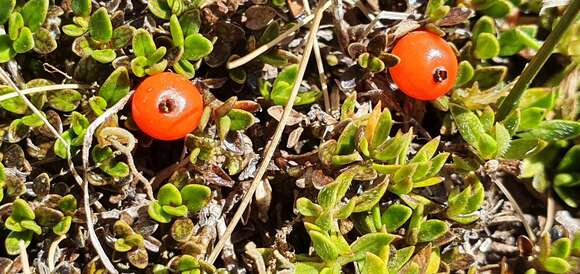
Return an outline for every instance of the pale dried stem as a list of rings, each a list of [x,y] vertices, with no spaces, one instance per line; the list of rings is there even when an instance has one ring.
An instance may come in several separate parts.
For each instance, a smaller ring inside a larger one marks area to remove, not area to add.
[[[20,93],[26,95],[32,94],[34,93],[50,91],[66,89],[85,89],[90,87],[89,85],[73,84],[60,84],[56,85],[53,85],[37,87],[20,90]],[[0,101],[2,101],[10,99],[19,96],[19,92],[11,92],[13,93],[3,94],[5,95],[0,95]]]
[[[119,151],[124,154],[127,159],[127,161],[132,172],[143,185],[146,191],[147,196],[151,201],[155,200],[152,187],[150,182],[140,173],[135,165],[133,157],[130,151],[123,145],[117,141],[115,140],[110,140],[114,147]]]
[[[549,233],[549,232],[552,227],[554,223],[555,215],[555,200],[554,200],[552,191],[548,191],[547,198],[547,208],[546,221],[543,228],[541,235],[545,233]]]
[[[99,126],[115,113],[122,109],[129,100],[134,91],[132,91],[98,117],[88,126],[83,140],[82,157],[82,161],[85,179],[88,175],[89,167],[89,152],[92,142],[94,133]],[[87,228],[90,240],[101,261],[109,273],[116,274],[118,272],[113,265],[107,255],[100,243],[98,238],[95,232],[89,200],[89,185],[88,180],[84,179],[82,183],[83,193],[83,198]]]
[[[276,45],[291,35],[297,30],[314,19],[314,15],[309,15],[303,19],[304,20],[299,21],[293,26],[289,29],[281,34],[277,37],[271,41],[257,48],[251,52],[244,56],[229,62],[226,65],[228,69],[233,69],[243,65],[249,62],[260,55]]]
[[[280,141],[284,129],[291,112],[299,90],[313,47],[324,11],[330,6],[330,0],[320,4],[314,16],[314,20],[310,28],[307,42],[305,46],[303,55],[299,65],[298,73],[296,78],[288,101],[286,105],[281,119],[271,140],[268,145],[261,163],[250,186],[228,226],[225,232],[212,251],[208,259],[209,264],[214,263],[224,246],[230,238],[232,233],[242,216],[251,200],[258,185],[266,171],[269,165],[275,150]]]
[[[65,235],[61,235],[53,241],[50,246],[49,249],[47,257],[48,267],[50,272],[52,272],[53,271],[55,267],[55,263],[56,251],[60,242],[66,238],[66,236]]]
[[[498,187],[510,202],[513,207],[515,210],[528,235],[529,239],[535,243],[536,237],[534,233],[530,226],[525,219],[523,211],[522,211],[517,202],[506,187],[505,187],[501,181],[496,178],[492,178],[492,180]]]
[[[26,249],[25,243],[24,240],[19,240],[18,245],[19,243],[20,259],[22,266],[23,274],[30,274],[32,273],[30,267],[28,259],[28,255]]]
[[[49,129],[65,146],[68,152],[71,149],[69,144],[50,123],[44,115],[30,101],[22,92],[18,86],[14,83],[7,72],[0,66],[0,78],[14,89],[16,94],[22,98],[25,103],[43,122]]]
[[[319,44],[317,38],[314,41],[313,49],[319,75],[319,78],[323,95],[324,105],[325,111],[330,114],[330,99],[328,89],[327,81],[320,49]],[[309,5],[309,0],[303,0],[304,7],[308,15],[312,15],[311,9]]]

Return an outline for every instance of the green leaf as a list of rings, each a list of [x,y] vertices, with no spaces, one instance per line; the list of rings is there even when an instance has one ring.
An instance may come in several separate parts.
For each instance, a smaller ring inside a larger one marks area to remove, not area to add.
[[[19,198],[17,198],[12,204],[12,212],[11,216],[15,219],[14,220],[19,222],[23,220],[34,220],[35,216],[34,212],[30,207],[26,201]]]
[[[277,21],[273,21],[273,22],[267,25],[259,39],[258,42],[259,45],[264,45],[278,37],[280,32],[280,26],[278,22]]]
[[[388,188],[390,192],[399,195],[407,194],[412,191],[414,185],[411,177],[406,177],[397,182],[391,183]]]
[[[450,104],[450,109],[453,117],[460,133],[465,141],[469,144],[473,146],[478,149],[480,137],[481,135],[485,134],[483,126],[478,117],[474,113],[467,109],[461,106],[454,104]]]
[[[33,233],[32,231],[17,232],[13,231],[8,234],[8,235],[5,240],[5,246],[7,254],[13,256],[18,255],[20,254],[19,241],[24,241],[24,246],[27,247],[30,245],[32,239]]]
[[[73,37],[77,37],[82,35],[89,29],[78,25],[74,24],[63,25],[62,31],[67,35]]]
[[[427,173],[426,177],[429,177],[436,176],[445,164],[450,154],[451,153],[445,152],[439,154],[431,159],[431,167],[428,173]]]
[[[299,106],[311,104],[317,102],[320,97],[322,94],[320,91],[315,89],[315,90],[304,91],[302,92],[298,92],[297,97],[295,102],[295,106]]]
[[[472,78],[472,82],[478,82],[480,89],[486,89],[491,88],[503,81],[506,76],[507,72],[507,67],[503,66],[487,66],[485,67],[478,67],[475,71],[474,77]]]
[[[150,0],[152,1],[148,1],[148,7],[151,12],[152,13],[156,16],[161,19],[169,19],[172,13],[171,7],[168,5],[166,0]]]
[[[430,21],[436,21],[446,16],[450,9],[450,7],[449,6],[445,6],[445,1],[443,0],[430,0],[427,5],[426,12],[426,14]]]
[[[370,152],[374,159],[385,161],[389,161],[394,159],[406,148],[403,146],[407,145],[411,138],[413,137],[411,131],[403,135],[400,131],[394,136],[396,137],[391,138],[379,145],[374,151]]]
[[[89,99],[89,105],[94,113],[98,116],[99,116],[104,113],[105,110],[107,106],[107,101],[103,98],[99,96],[94,96]]]
[[[412,212],[411,208],[401,204],[393,204],[386,209],[383,213],[381,217],[381,221],[383,225],[386,225],[387,232],[393,232],[403,225],[411,216]]]
[[[492,18],[488,16],[481,16],[476,23],[473,28],[472,31],[473,38],[474,38],[476,42],[480,34],[484,33],[488,33],[495,34],[496,32],[496,27],[493,18]]]
[[[191,9],[186,11],[179,17],[179,21],[184,37],[186,37],[190,35],[198,33],[201,25],[201,20],[200,11],[197,9]]]
[[[48,54],[52,52],[56,49],[58,45],[55,39],[50,31],[46,29],[41,27],[39,30],[34,33],[34,51],[40,54]]]
[[[550,254],[550,256],[554,257],[558,257],[564,259],[566,259],[569,255],[570,257],[572,241],[568,238],[563,237],[565,238],[556,239],[552,244]]]
[[[167,205],[178,206],[182,204],[182,197],[179,191],[176,186],[170,183],[167,183],[161,187],[158,192],[157,197],[158,200],[160,205]]]
[[[369,211],[372,207],[376,205],[383,196],[387,189],[388,185],[388,180],[386,180],[374,187],[356,196],[356,205],[353,212],[360,212]]]
[[[573,172],[569,173],[561,173],[557,174],[554,178],[554,186],[561,187],[571,187],[580,186],[580,173],[576,172]]]
[[[174,46],[176,46],[180,47],[184,46],[184,34],[180,24],[179,20],[175,14],[171,16],[170,21],[170,31],[172,38],[172,39]]]
[[[298,274],[318,274],[320,266],[316,265],[315,263],[305,262],[298,262],[294,264],[295,268],[295,273]]]
[[[162,207],[158,201],[154,201],[149,204],[148,211],[149,216],[154,220],[160,223],[168,223],[172,220],[172,216],[168,214],[163,211]]]
[[[372,56],[369,60],[368,67],[369,71],[375,73],[381,72],[382,71],[385,69],[385,65],[384,62],[380,59],[376,57]]]
[[[487,106],[482,113],[479,118],[481,123],[482,123],[485,132],[489,132],[491,131],[495,121],[495,115],[493,110],[491,107]]]
[[[49,0],[28,0],[24,5],[20,11],[24,20],[25,25],[29,27],[32,32],[36,32],[44,22],[48,12],[49,4]]]
[[[394,274],[398,273],[401,268],[407,263],[412,256],[415,249],[415,246],[407,246],[409,247],[402,248],[396,251],[393,257],[389,259],[388,265],[388,269],[389,273]]]
[[[22,116],[22,120],[21,120],[23,124],[29,127],[38,127],[43,125],[44,123],[41,119],[37,114],[34,113],[23,117]],[[43,115],[45,118],[44,112]]]
[[[59,209],[64,212],[74,212],[77,208],[77,202],[76,198],[72,195],[70,194],[68,194],[63,197],[62,198],[59,203],[58,206]]]
[[[485,194],[483,186],[479,179],[474,174],[470,174],[468,178],[471,180],[475,181],[475,183],[471,185],[473,186],[470,197],[468,199],[463,209],[463,213],[471,213],[475,211],[480,209],[485,197]]]
[[[190,212],[195,213],[200,210],[208,204],[211,198],[211,189],[205,185],[193,184],[189,184],[182,188],[180,193],[184,204],[186,205]]]
[[[544,121],[534,128],[524,133],[520,134],[520,136],[527,139],[534,138],[539,138],[549,142],[555,142],[555,141],[571,139],[580,136],[580,122],[561,120],[551,120],[547,121]]]
[[[328,231],[332,228],[333,222],[334,220],[333,215],[330,209],[326,209],[316,218],[315,223],[321,230],[322,231]]]
[[[134,75],[138,77],[142,77],[145,76],[146,72],[145,73],[145,68],[147,65],[148,61],[146,57],[144,56],[137,56],[135,59],[131,60],[130,67],[131,65],[131,70]]]
[[[578,163],[580,163],[580,144],[576,144],[568,150],[564,156],[559,163],[558,168],[557,167],[558,172],[577,172],[578,170]]]
[[[198,34],[192,34],[186,37],[184,43],[184,49],[183,58],[192,61],[196,61],[210,54],[213,50],[213,45],[211,41],[206,38],[202,35],[197,33]]]
[[[300,213],[304,216],[311,217],[315,217],[321,214],[322,210],[322,207],[317,204],[316,204],[307,198],[303,197],[301,197],[296,200],[296,207]]]
[[[67,159],[67,150],[65,144],[61,141],[60,137],[59,139],[57,139],[54,145],[54,153],[59,157],[63,159]],[[72,134],[72,129],[69,129],[61,134],[62,138],[69,144],[71,144],[73,138]]]
[[[15,12],[10,15],[8,29],[8,36],[9,36],[11,40],[16,40],[18,37],[22,28],[26,25],[24,25],[24,20],[22,16],[19,12]]]
[[[114,249],[118,252],[126,252],[132,249],[133,247],[130,245],[126,243],[125,239],[121,238],[119,239],[117,239],[114,244]]]
[[[9,18],[16,4],[16,0],[0,0],[0,6],[5,8],[0,10],[0,25],[3,25]]]
[[[519,108],[524,109],[535,107],[547,109],[552,109],[556,102],[557,97],[557,93],[550,88],[545,88],[539,87],[541,88],[530,88],[525,90],[519,103]]]
[[[82,135],[86,128],[88,128],[88,127],[90,123],[88,119],[82,114],[78,112],[74,111],[72,112],[71,121],[71,127],[77,136],[78,135]]]
[[[105,6],[98,9],[91,15],[89,23],[89,31],[91,38],[103,42],[107,42],[111,40],[113,33],[113,29],[110,17]]]
[[[230,130],[234,131],[241,130],[245,130],[252,126],[255,122],[255,119],[252,113],[249,112],[241,109],[233,109],[229,111],[227,115],[231,120]]]
[[[200,268],[200,265],[196,258],[190,255],[182,255],[180,259],[178,264],[177,271],[184,271],[198,269]],[[187,273],[190,274],[195,274],[193,273]]]
[[[494,130],[495,136],[495,140],[497,144],[497,151],[495,155],[495,157],[501,157],[506,153],[510,146],[511,142],[511,137],[509,131],[504,127],[502,123],[497,123],[495,126]]]
[[[338,219],[345,219],[349,217],[350,217],[353,212],[355,205],[356,201],[355,199],[351,199],[348,203],[344,204],[335,211],[334,217]]]
[[[103,49],[101,50],[95,50],[90,53],[91,57],[97,61],[104,64],[112,62],[117,56],[116,55],[115,51],[111,49]]]
[[[494,57],[498,55],[500,51],[500,46],[498,41],[494,34],[488,33],[482,33],[477,37],[474,54],[476,58],[481,59],[489,59]]]
[[[567,273],[571,270],[571,265],[565,260],[561,258],[557,257],[548,257],[543,263],[544,268],[548,271],[552,273],[556,273],[558,274],[562,273]]]
[[[414,163],[416,164],[410,164],[404,165],[396,171],[392,179],[395,183],[401,182],[407,178],[411,178],[417,169],[418,164]]]
[[[20,96],[18,96],[5,100],[0,101],[0,107],[1,107],[7,111],[17,114],[25,114],[28,109],[27,105],[24,101]],[[12,87],[0,85],[0,95],[2,95],[16,92]]]
[[[572,255],[576,257],[580,257],[580,231],[576,231],[574,234],[572,243],[571,247],[571,251]]]
[[[413,188],[419,188],[432,186],[440,183],[444,181],[444,177],[433,177],[419,181],[413,183]]]
[[[546,109],[537,107],[532,107],[524,109],[523,109],[521,113],[521,120],[518,129],[518,131],[522,131],[534,128],[538,126],[542,121],[544,118],[547,111]]]
[[[297,76],[298,70],[298,65],[294,64],[284,68],[278,75],[273,84],[273,87],[270,96],[274,103],[278,105],[284,105],[288,100],[295,80]]]
[[[376,255],[380,255],[380,251],[384,248],[383,247],[388,245],[396,238],[392,235],[387,233],[379,232],[374,233],[370,233],[366,234],[359,238],[351,244],[351,249],[355,257],[355,260],[359,260],[365,257],[367,252],[370,252]]]
[[[162,205],[162,210],[166,213],[172,216],[179,217],[187,216],[188,210],[187,206],[183,205],[178,206]]]
[[[272,0],[272,4],[277,7],[281,7],[285,5],[286,3],[286,1],[282,0]]]
[[[534,155],[544,149],[548,144],[547,142],[540,139],[517,139],[512,141],[510,146],[504,155],[504,159],[511,159],[518,160],[530,157]]]
[[[25,229],[32,231],[38,235],[42,234],[42,228],[33,220],[24,220],[20,222],[20,225]]]
[[[318,194],[318,198],[317,199],[319,203],[323,208],[328,209],[333,208],[337,202],[341,200],[348,190],[353,179],[355,174],[352,172],[342,172],[335,180],[335,181],[323,187]]]
[[[180,59],[177,63],[173,64],[173,68],[174,68],[176,72],[184,76],[189,79],[193,78],[195,75],[195,68],[192,63],[184,59]]]
[[[430,242],[439,238],[445,234],[449,229],[448,224],[440,220],[432,219],[433,220],[428,220],[422,223],[419,230],[418,237],[418,242]]]
[[[415,172],[412,177],[412,181],[416,182],[424,179],[428,173],[431,167],[431,162],[429,161],[422,161],[424,162],[415,163],[417,164],[417,168]]]
[[[465,60],[460,62],[457,75],[456,82],[455,86],[460,87],[466,84],[473,78],[474,74],[474,70],[473,66],[469,63],[470,62]]]
[[[448,202],[447,215],[450,216],[456,216],[460,214],[464,213],[464,210],[467,206],[468,201],[472,194],[471,187],[472,186],[467,186],[463,191],[459,192],[455,191],[450,193],[449,197],[448,198]]]
[[[387,274],[389,273],[387,269],[387,267],[384,261],[378,256],[372,253],[368,252],[367,252],[365,260],[364,266],[361,271],[361,274]]]
[[[108,160],[101,163],[100,168],[102,170],[109,175],[116,178],[122,178],[128,176],[130,172],[129,166],[125,163],[112,160]]]
[[[57,235],[64,235],[69,231],[72,221],[72,217],[70,216],[65,216],[61,221],[54,226],[53,225],[52,231]]]
[[[344,129],[340,135],[337,141],[336,154],[339,155],[344,155],[352,153],[355,150],[356,134],[358,127],[355,122],[350,122]]]
[[[98,95],[107,101],[107,105],[113,105],[129,93],[131,87],[131,83],[127,69],[123,66],[120,66],[108,77],[99,90]]]
[[[91,153],[92,159],[95,163],[99,164],[103,162],[112,158],[113,158],[113,152],[111,148],[110,147],[106,147],[94,146]]]
[[[89,16],[91,11],[92,6],[91,5],[91,0],[72,0],[72,9],[75,15],[78,16]]]
[[[147,30],[143,29],[139,29],[135,31],[132,40],[132,47],[134,52],[136,56],[140,56],[147,57],[153,54],[156,50],[156,46],[151,35]]]
[[[521,30],[519,26],[501,33],[499,39],[500,44],[501,48],[499,55],[502,56],[510,56],[516,54],[520,51],[528,47],[535,49],[539,49],[540,44],[535,40],[533,36]]]
[[[25,229],[21,226],[20,221],[15,220],[12,216],[9,216],[6,220],[4,224],[5,228],[12,231],[19,232],[25,231]]]
[[[312,241],[312,244],[318,256],[320,257],[325,261],[330,261],[335,260],[338,256],[338,250],[334,243],[331,240],[329,236],[317,231],[312,230],[308,232]]]
[[[495,18],[502,18],[506,16],[510,13],[511,9],[513,6],[511,2],[510,1],[502,0],[497,0],[499,1],[494,1],[492,5],[489,7],[481,11],[485,14]]]
[[[219,118],[217,122],[218,131],[218,135],[222,141],[223,140],[224,140],[230,130],[231,124],[231,119],[227,115]]]
[[[65,89],[66,90],[61,90],[49,92],[47,94],[48,99],[47,104],[51,107],[57,110],[64,112],[70,112],[76,109],[80,103],[82,97],[81,93],[75,90]]]
[[[436,151],[439,145],[440,141],[440,137],[438,137],[431,140],[427,143],[421,147],[421,149],[417,152],[413,158],[409,163],[416,163],[430,160],[432,158]]]
[[[111,47],[115,49],[120,49],[125,47],[131,43],[132,42],[132,38],[135,31],[135,28],[131,26],[127,25],[122,25],[122,26],[115,28],[111,39]]]
[[[9,35],[0,35],[0,63],[5,63],[11,60],[16,54],[12,47],[12,40],[7,36]]]

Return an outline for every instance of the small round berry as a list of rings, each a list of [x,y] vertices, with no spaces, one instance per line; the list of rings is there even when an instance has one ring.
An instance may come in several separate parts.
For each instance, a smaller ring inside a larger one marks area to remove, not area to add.
[[[198,126],[203,110],[203,100],[198,88],[185,78],[178,74],[167,72],[151,75],[143,81],[138,87],[133,95],[132,104],[132,118],[140,129],[148,135],[156,139],[163,140],[176,140],[184,137]]]
[[[421,100],[434,100],[448,92],[454,85],[456,79],[458,67],[457,57],[445,40],[435,34],[425,31],[414,31],[401,38],[394,46],[392,53],[400,58],[400,63],[389,69],[391,77],[400,89],[407,95],[413,98]]]

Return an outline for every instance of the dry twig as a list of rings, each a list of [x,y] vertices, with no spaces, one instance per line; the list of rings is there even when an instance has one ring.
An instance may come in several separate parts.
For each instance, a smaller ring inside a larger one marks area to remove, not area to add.
[[[304,49],[304,53],[300,62],[297,76],[292,89],[291,94],[285,108],[281,119],[271,140],[268,144],[264,157],[249,188],[229,224],[225,232],[212,251],[208,259],[208,263],[212,264],[217,258],[225,244],[230,238],[232,233],[242,216],[246,208],[250,202],[258,185],[266,171],[269,165],[275,150],[280,141],[284,129],[291,112],[299,90],[313,47],[324,11],[330,6],[330,0],[320,4],[314,16],[314,20],[311,26],[307,42]]]

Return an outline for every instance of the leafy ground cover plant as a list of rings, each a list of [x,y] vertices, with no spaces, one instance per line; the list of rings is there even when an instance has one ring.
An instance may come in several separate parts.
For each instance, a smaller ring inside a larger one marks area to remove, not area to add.
[[[485,0],[463,1],[202,1],[178,0],[118,1],[0,0],[0,239],[0,273],[282,273],[315,274],[354,273],[375,274],[418,273],[580,273],[580,239],[578,221],[580,130],[578,116],[580,1]]]

